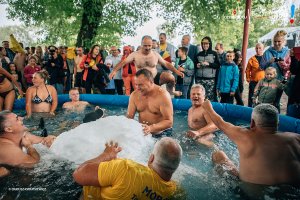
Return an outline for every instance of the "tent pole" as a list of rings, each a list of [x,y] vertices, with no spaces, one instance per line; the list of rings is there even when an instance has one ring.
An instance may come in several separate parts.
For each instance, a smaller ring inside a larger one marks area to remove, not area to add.
[[[248,42],[249,32],[250,18],[251,6],[252,0],[247,0],[246,3],[245,15],[244,24],[243,40],[242,49],[242,58],[243,56],[242,63],[242,82],[244,82],[244,77],[245,71],[246,65],[245,67],[246,62],[246,58]]]

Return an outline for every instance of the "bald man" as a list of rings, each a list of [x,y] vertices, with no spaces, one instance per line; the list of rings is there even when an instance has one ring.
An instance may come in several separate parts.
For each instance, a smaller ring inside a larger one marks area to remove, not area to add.
[[[259,67],[262,57],[264,50],[264,46],[262,43],[258,43],[255,48],[256,54],[256,55],[250,58],[247,65],[246,72],[246,79],[249,84],[248,106],[248,107],[252,107],[252,99],[254,92],[254,90],[258,82],[265,77],[265,71],[260,69]]]
[[[154,83],[158,85],[167,84],[168,91],[172,94],[179,96],[181,96],[182,93],[179,91],[174,91],[173,89],[175,85],[175,77],[170,73],[163,72],[161,73],[157,73],[157,69],[156,67],[157,63],[158,63],[164,66],[168,69],[175,73],[179,76],[183,77],[184,75],[183,73],[177,70],[176,69],[171,63],[167,62],[157,53],[151,50],[152,48],[152,38],[149,36],[145,36],[142,38],[142,42],[141,46],[142,50],[131,53],[129,56],[116,65],[112,72],[110,73],[109,78],[111,79],[116,76],[116,72],[124,66],[129,63],[134,62],[137,71],[141,69],[145,68],[152,72],[153,76],[154,78],[155,76],[155,81]]]

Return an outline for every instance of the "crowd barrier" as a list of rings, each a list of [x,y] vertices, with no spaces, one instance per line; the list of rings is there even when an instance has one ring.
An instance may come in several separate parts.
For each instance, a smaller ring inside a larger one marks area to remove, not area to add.
[[[230,104],[224,104],[212,102],[213,108],[218,114],[222,116],[226,116],[238,119],[241,119],[250,122],[251,120],[252,108]],[[121,106],[127,106],[129,102],[129,96],[121,95],[111,95],[89,94],[81,94],[80,97],[80,101],[86,101],[92,104],[116,105]],[[279,116],[280,124],[279,129],[280,131],[293,132],[300,134],[300,120],[287,116],[281,115]],[[172,99],[173,108],[177,110],[188,110],[192,105],[190,100],[182,99]],[[15,100],[13,109],[25,109],[25,98]],[[62,104],[70,100],[68,95],[58,95],[58,104]]]

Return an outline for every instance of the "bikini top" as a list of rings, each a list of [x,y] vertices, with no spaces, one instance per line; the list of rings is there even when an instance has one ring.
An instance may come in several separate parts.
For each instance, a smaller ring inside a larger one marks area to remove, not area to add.
[[[48,93],[48,97],[43,101],[37,96],[37,87],[36,90],[36,94],[34,98],[32,100],[33,103],[38,104],[44,102],[48,103],[52,103],[53,99],[51,95],[50,97],[50,95],[46,86],[45,86]]]

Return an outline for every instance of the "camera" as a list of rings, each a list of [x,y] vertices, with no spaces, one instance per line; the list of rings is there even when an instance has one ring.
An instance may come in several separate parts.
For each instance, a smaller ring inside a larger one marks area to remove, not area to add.
[[[275,62],[283,61],[283,59],[281,58],[275,58],[275,59],[274,63]]]

